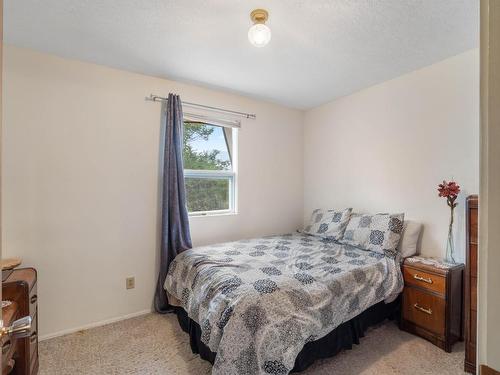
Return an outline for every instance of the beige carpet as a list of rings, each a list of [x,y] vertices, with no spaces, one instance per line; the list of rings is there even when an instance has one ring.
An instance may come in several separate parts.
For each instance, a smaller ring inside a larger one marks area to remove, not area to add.
[[[89,374],[211,374],[211,365],[190,352],[188,337],[178,326],[175,316],[167,315],[150,314],[144,316],[41,342],[39,347],[40,355],[40,375]],[[369,330],[359,345],[355,345],[353,350],[345,351],[332,358],[317,362],[302,374],[334,374],[349,375],[360,374],[367,375],[416,374],[421,375],[440,374],[464,374],[462,368],[464,355],[462,343],[455,344],[453,353],[449,354],[419,338],[399,330],[392,321]]]

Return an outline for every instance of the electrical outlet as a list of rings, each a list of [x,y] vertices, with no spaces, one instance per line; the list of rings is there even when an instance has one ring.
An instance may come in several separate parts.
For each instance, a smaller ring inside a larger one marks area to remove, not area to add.
[[[135,288],[135,277],[130,277],[126,278],[126,289],[131,289]]]

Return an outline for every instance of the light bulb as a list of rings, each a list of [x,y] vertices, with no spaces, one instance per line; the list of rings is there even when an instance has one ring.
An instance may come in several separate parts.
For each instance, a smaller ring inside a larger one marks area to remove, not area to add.
[[[262,23],[256,23],[249,28],[248,34],[248,38],[251,44],[257,47],[262,47],[268,44],[271,39],[271,31],[269,27]]]

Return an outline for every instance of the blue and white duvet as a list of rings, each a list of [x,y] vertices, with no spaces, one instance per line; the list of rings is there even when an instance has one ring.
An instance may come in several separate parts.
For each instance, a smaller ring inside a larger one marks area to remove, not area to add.
[[[293,368],[296,357],[306,343],[321,338],[343,323],[351,319],[373,305],[401,292],[404,284],[398,262],[380,253],[367,251],[304,234],[296,234],[266,237],[194,248],[178,255],[171,265],[164,285],[169,297],[170,302],[182,306],[191,318],[201,326],[203,342],[217,355],[212,374],[217,375],[254,374],[286,374]]]

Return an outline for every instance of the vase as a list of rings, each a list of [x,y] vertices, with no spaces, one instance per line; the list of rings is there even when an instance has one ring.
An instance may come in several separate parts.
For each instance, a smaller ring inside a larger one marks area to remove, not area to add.
[[[454,208],[452,205],[451,210],[451,211],[449,227],[447,240],[446,251],[446,255],[445,260],[447,263],[456,264],[456,261],[454,257],[454,250],[453,230],[454,212]]]

